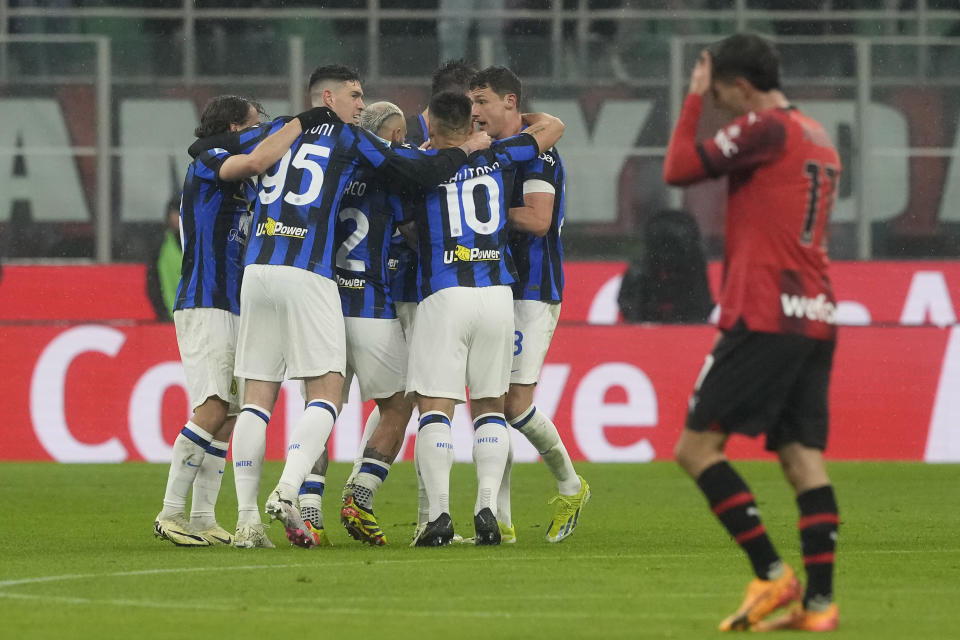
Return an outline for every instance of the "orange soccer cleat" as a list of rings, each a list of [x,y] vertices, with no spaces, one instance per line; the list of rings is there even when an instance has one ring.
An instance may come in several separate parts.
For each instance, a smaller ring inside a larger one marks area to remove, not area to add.
[[[772,580],[762,580],[756,577],[748,586],[743,603],[736,612],[722,621],[718,628],[722,631],[743,631],[748,630],[775,610],[799,599],[800,595],[800,584],[790,566],[783,564],[783,573],[779,578]]]
[[[799,630],[819,632],[836,630],[838,623],[838,607],[834,602],[825,611],[808,611],[797,602],[785,615],[770,621],[760,621],[753,627],[753,631],[794,630]]]

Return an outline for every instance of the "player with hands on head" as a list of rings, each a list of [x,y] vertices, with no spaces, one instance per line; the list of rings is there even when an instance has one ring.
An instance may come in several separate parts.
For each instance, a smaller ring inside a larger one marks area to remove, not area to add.
[[[720,623],[720,630],[802,629],[823,632],[837,627],[838,611],[831,592],[839,515],[836,498],[822,458],[828,435],[828,390],[836,337],[836,304],[828,275],[827,227],[841,169],[838,153],[821,125],[791,105],[781,89],[779,55],[771,43],[757,35],[739,34],[723,40],[702,53],[693,70],[687,96],[670,141],[664,165],[664,179],[678,187],[725,174],[729,179],[725,229],[724,272],[719,321],[720,334],[695,383],[684,429],[674,450],[678,463],[694,479],[719,520],[749,558],[755,574],[740,608]],[[764,527],[752,491],[725,458],[725,445],[731,432],[753,437],[765,433],[767,450],[775,452],[797,499],[802,556],[808,584],[801,598],[799,580],[777,553]],[[732,120],[711,138],[697,142],[696,132],[706,93]],[[790,605],[784,617],[765,620],[777,607]]]

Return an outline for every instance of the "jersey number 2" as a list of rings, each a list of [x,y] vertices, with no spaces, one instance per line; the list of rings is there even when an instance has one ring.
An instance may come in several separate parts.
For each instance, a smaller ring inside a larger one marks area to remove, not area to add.
[[[812,242],[818,215],[829,216],[833,206],[837,185],[838,176],[836,167],[829,165],[824,165],[816,161],[807,161],[804,167],[804,171],[810,182],[808,194],[807,207],[800,240],[802,245],[809,246]],[[825,198],[821,199],[821,188],[824,181],[829,182]]]

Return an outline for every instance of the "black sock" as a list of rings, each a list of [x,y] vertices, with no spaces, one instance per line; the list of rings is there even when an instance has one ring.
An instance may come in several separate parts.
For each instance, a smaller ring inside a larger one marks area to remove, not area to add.
[[[832,486],[828,485],[801,493],[796,498],[800,513],[799,526],[803,559],[807,575],[807,585],[803,601],[805,609],[813,600],[817,606],[832,602],[832,589],[834,558],[839,520],[837,504]]]
[[[707,498],[714,513],[730,534],[747,554],[757,577],[764,580],[770,579],[770,570],[780,564],[780,558],[773,546],[760,519],[753,496],[749,488],[739,475],[725,460],[715,464],[703,471],[697,479],[698,485]]]

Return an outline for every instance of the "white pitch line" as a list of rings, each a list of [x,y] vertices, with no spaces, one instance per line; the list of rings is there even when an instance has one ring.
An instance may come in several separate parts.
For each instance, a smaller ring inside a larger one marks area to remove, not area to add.
[[[103,573],[72,574],[32,577],[0,581],[0,596],[8,595],[1,591],[9,587],[33,584],[90,579],[218,571],[246,571],[266,569],[353,567],[361,563],[357,560],[347,561],[307,563],[277,563],[252,565],[183,567],[131,570]],[[417,558],[393,559],[381,559],[363,562],[369,565],[481,562],[485,563],[494,562],[545,562],[544,557],[482,556],[473,557],[455,556],[428,556],[419,554]],[[716,552],[653,554],[601,554],[557,555],[557,561],[637,560],[652,559],[660,560],[690,559],[714,556]],[[841,551],[841,558],[845,555],[878,555],[960,553],[960,548],[952,549],[896,550],[870,549]],[[320,554],[313,554],[319,560]]]
[[[445,608],[441,610],[389,609],[378,607],[373,610],[354,607],[323,606],[324,602],[313,600],[311,614],[352,615],[397,617],[402,616],[424,618],[469,617],[491,619],[553,618],[594,619],[597,615],[594,609],[579,612],[571,611],[542,611],[526,610],[517,612],[464,610]],[[51,596],[36,594],[22,594],[0,593],[0,597],[19,600],[41,600],[47,603],[56,602],[67,604],[149,608],[154,609],[235,612],[242,607],[245,612],[260,613],[302,613],[302,608],[279,607],[275,605],[251,607],[242,603],[231,605],[208,603],[179,603],[121,599],[99,599],[65,596]],[[629,614],[606,610],[603,614],[605,619],[613,618],[626,620],[641,619],[656,619],[675,620],[677,615],[657,612],[633,611]],[[712,619],[714,615],[704,614],[683,614],[686,619]]]

